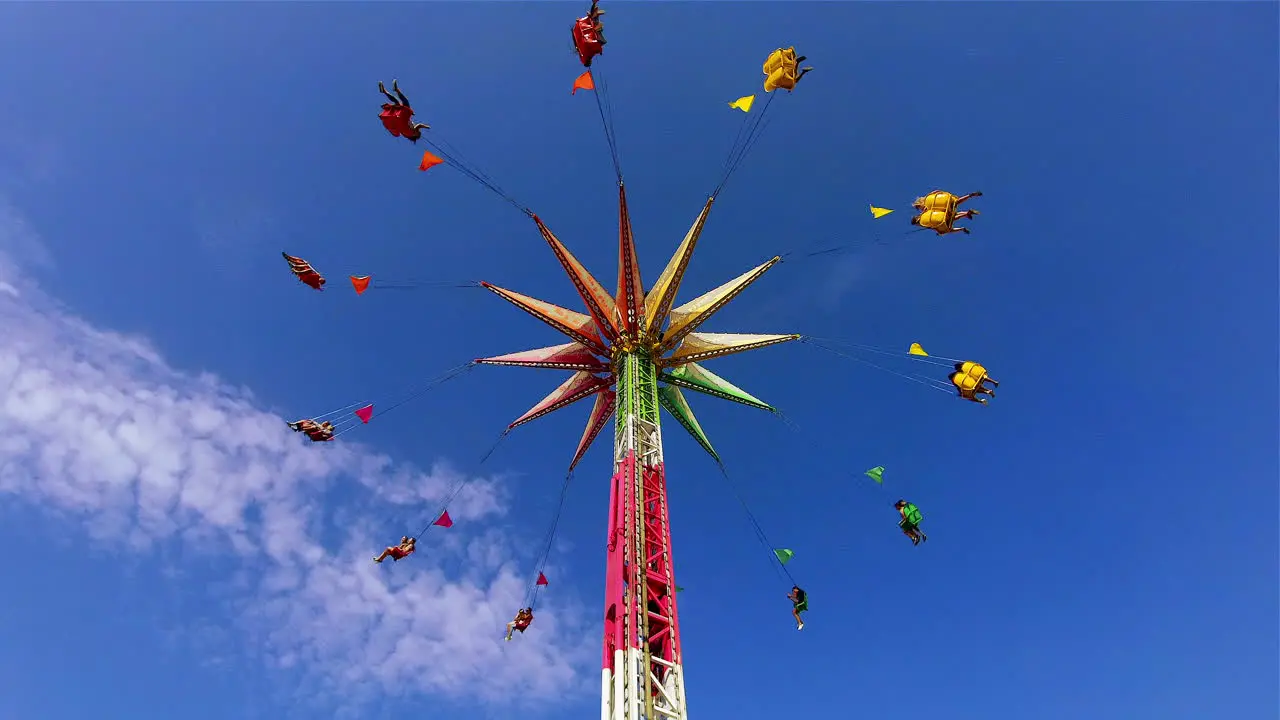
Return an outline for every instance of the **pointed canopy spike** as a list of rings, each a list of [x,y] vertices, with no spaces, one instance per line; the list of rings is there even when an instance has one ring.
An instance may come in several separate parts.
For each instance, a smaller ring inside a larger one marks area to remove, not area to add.
[[[596,324],[602,336],[610,341],[616,340],[619,331],[614,321],[617,312],[614,300],[594,277],[535,214],[533,218],[540,232],[569,276]]]
[[[757,280],[772,267],[782,260],[776,256],[770,260],[754,268],[710,291],[670,311],[670,325],[664,338],[662,346],[664,350],[675,346],[687,335],[693,331]]]
[[[536,405],[515,421],[508,426],[509,430],[553,412],[590,395],[602,387],[606,387],[610,382],[609,378],[597,377],[586,371],[579,371],[568,379]]]
[[[800,339],[800,335],[793,334],[781,335],[723,333],[698,333],[694,332],[685,337],[682,343],[671,356],[660,360],[659,364],[664,367],[675,367],[692,362],[700,362],[713,358],[742,352]]]
[[[663,381],[688,389],[776,413],[774,408],[696,363],[690,362],[662,375]]]
[[[645,301],[640,269],[628,209],[624,185],[619,182],[619,249],[618,280],[616,297],[617,321],[622,334],[634,340],[641,329],[645,310]]]
[[[481,281],[481,285],[574,340],[586,346],[599,355],[608,355],[605,343],[599,335],[591,317],[509,290]]]
[[[713,195],[708,200],[667,265],[646,296],[645,321],[645,332],[649,335],[656,335],[661,329],[673,304],[682,279],[715,199]]]
[[[580,343],[574,342],[564,344],[478,359],[474,362],[482,364],[569,370],[583,370],[593,372],[607,372],[610,366],[609,362],[598,358],[590,349]]]
[[[659,401],[713,459],[720,463],[720,458],[712,446],[697,420],[691,408],[677,387],[669,385],[658,388]]]
[[[606,386],[597,391],[595,403],[568,469],[571,473],[575,466],[582,458],[604,427],[608,424],[616,405],[616,392]]]

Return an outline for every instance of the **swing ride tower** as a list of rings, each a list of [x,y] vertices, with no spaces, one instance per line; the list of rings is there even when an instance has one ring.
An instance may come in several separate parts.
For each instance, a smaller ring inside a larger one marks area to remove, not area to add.
[[[699,364],[710,359],[794,340],[801,336],[695,332],[698,327],[781,260],[777,256],[720,286],[677,307],[675,297],[715,199],[710,197],[660,276],[646,292],[642,283],[623,183],[619,182],[618,284],[615,292],[609,294],[538,217],[530,214],[586,306],[586,315],[487,283],[481,285],[569,337],[570,343],[476,360],[482,364],[558,369],[575,373],[559,387],[509,426],[509,430],[583,399],[594,396],[594,405],[569,466],[570,473],[612,418],[614,429],[613,470],[609,501],[600,720],[687,720],[686,689],[677,610],[665,466],[659,411],[663,407],[718,464],[720,459],[695,417],[681,390],[689,390],[776,413],[775,409],[706,369]]]

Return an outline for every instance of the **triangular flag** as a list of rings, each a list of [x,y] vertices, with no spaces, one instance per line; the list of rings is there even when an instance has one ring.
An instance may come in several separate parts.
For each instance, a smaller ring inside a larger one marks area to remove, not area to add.
[[[356,293],[359,295],[366,291],[370,283],[371,277],[369,276],[357,276],[353,275],[349,276]]]
[[[873,205],[869,207],[874,218],[878,219],[887,215],[895,211],[891,209],[880,208]]]
[[[912,343],[909,348],[909,354],[914,355],[927,357],[928,354],[919,343]]]
[[[373,404],[369,404],[354,411],[354,414],[366,424],[370,421],[373,414]]]
[[[745,113],[749,112],[753,104],[755,96],[753,95],[749,95],[740,98],[730,103],[729,102],[729,107],[738,109]]]
[[[877,466],[865,472],[865,474],[879,484],[883,482],[882,476],[885,468],[881,466]]]
[[[437,165],[445,163],[445,161],[429,151],[425,151],[419,167],[419,171],[425,171]]]
[[[571,95],[576,93],[577,89],[590,90],[594,91],[595,87],[593,78],[590,71],[588,70],[576,78],[571,91]]]
[[[549,584],[544,574],[540,572],[536,584],[538,586],[545,586]]]
[[[432,525],[448,528],[453,526],[453,522],[448,513],[446,509],[442,514]]]
[[[790,549],[781,548],[772,550],[781,564],[786,565],[794,556],[794,551]]]
[[[677,593],[685,591],[683,590],[685,589],[681,586],[676,586],[676,589],[675,589]]]

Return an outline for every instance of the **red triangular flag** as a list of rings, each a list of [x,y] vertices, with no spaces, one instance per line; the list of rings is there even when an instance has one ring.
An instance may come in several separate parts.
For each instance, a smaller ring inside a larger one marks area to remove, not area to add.
[[[588,70],[576,78],[571,91],[571,95],[576,93],[577,89],[590,90],[594,91],[595,87],[593,78],[590,71]]]
[[[452,527],[453,523],[446,509],[442,514],[433,524],[437,526],[446,527],[444,528]]]
[[[445,161],[429,151],[426,151],[423,156],[422,160],[419,167],[419,171],[426,171],[432,167],[444,163]]]
[[[538,586],[545,586],[549,584],[544,574],[540,572],[536,584]]]
[[[373,414],[373,404],[368,404],[370,405],[355,410],[354,414],[366,424],[369,423]]]

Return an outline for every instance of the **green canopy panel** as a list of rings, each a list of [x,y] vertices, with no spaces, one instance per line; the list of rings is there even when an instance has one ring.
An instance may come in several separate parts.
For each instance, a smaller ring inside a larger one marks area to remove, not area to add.
[[[776,413],[776,409],[694,362],[690,362],[661,375],[661,379],[668,383],[699,392]]]
[[[658,388],[659,402],[719,464],[720,458],[710,443],[680,390],[672,384]]]

